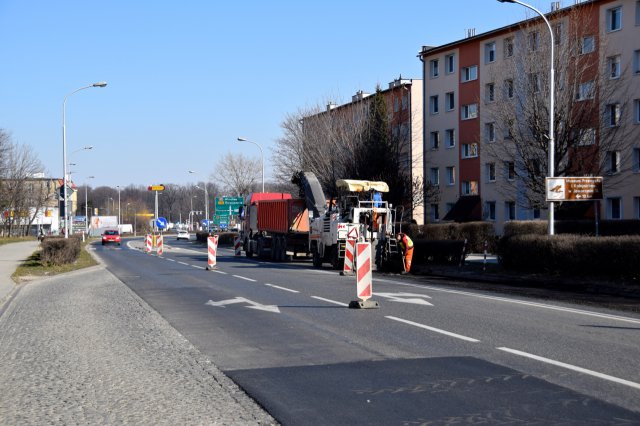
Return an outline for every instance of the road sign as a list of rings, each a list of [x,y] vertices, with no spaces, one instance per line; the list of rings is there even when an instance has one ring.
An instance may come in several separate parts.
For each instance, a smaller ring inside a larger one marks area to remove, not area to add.
[[[167,226],[167,221],[164,217],[160,217],[156,219],[155,223],[158,229],[165,229]]]
[[[231,221],[239,213],[239,209],[244,203],[244,199],[241,197],[215,197],[215,213],[213,217],[215,225],[222,226],[223,222],[225,225]]]
[[[148,186],[148,190],[151,191],[163,191],[165,190],[165,186],[161,184],[159,185],[154,185]]]
[[[546,195],[547,201],[591,201],[603,199],[603,177],[556,177],[554,178],[546,178]]]

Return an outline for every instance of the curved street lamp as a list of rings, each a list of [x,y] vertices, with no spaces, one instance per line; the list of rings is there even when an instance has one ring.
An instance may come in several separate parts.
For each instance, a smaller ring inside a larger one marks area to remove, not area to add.
[[[85,233],[88,234],[88,185],[86,182],[86,180],[95,178],[95,176],[87,176],[85,179]]]
[[[67,201],[68,197],[67,184],[68,186],[67,167],[67,155],[66,132],[66,100],[72,95],[82,90],[95,87],[103,87],[107,86],[107,82],[100,82],[79,88],[66,95],[63,101],[62,116],[63,150],[63,196],[65,220],[64,219],[65,228],[64,237],[68,239],[69,231],[69,215]]]
[[[255,145],[259,148],[261,156],[262,170],[262,191],[264,194],[264,157],[262,147],[257,143],[242,137],[238,137],[237,140],[239,142],[247,142],[251,143]]]

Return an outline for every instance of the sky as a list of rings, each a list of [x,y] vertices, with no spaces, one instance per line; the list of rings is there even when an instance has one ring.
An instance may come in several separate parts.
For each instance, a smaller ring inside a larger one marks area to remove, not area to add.
[[[261,159],[257,146],[236,140],[241,136],[257,143],[263,148],[267,182],[272,176],[272,149],[282,134],[280,125],[288,113],[333,101],[341,105],[359,90],[370,93],[399,77],[422,79],[421,61],[416,57],[423,45],[437,46],[464,38],[467,29],[475,28],[477,34],[517,22],[530,16],[522,6],[489,0],[405,0],[401,2],[374,0],[326,0],[318,1],[238,0],[221,2],[213,0],[116,0],[99,2],[83,0],[0,0],[0,128],[9,133],[14,142],[30,146],[37,154],[48,177],[63,176],[62,108],[65,97],[77,89],[104,80],[108,87],[82,90],[67,98],[65,123],[68,159],[73,180],[79,185],[125,187],[129,185],[188,184],[206,180],[216,182],[216,166],[224,154],[233,153]],[[528,3],[548,12],[551,2],[533,0]]]

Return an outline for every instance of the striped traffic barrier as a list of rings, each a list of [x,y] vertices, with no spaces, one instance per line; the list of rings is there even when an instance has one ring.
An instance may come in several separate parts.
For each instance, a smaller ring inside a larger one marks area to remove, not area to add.
[[[238,236],[237,235],[234,242],[235,256],[241,256],[241,249],[242,245],[241,242],[241,238]]]
[[[356,240],[354,239],[347,239],[345,245],[345,254],[343,267],[343,271],[341,271],[341,275],[352,275],[354,272],[354,259]]]
[[[157,236],[156,244],[157,242],[157,252],[158,256],[162,256],[163,254],[163,235],[161,234]]]
[[[207,238],[208,258],[207,270],[211,270],[216,268],[217,258],[216,260],[217,253],[218,241],[219,235],[214,235]]]
[[[349,305],[350,308],[376,308],[380,305],[375,301],[371,300],[372,294],[372,257],[371,242],[358,242],[356,245],[355,255],[356,265],[356,292],[359,300],[351,301]]]
[[[151,234],[146,234],[145,239],[145,248],[147,253],[150,253],[152,250],[153,243],[152,236]]]

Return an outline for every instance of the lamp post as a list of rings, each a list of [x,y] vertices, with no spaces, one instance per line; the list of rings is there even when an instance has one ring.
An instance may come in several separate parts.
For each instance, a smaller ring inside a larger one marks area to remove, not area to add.
[[[114,199],[112,197],[108,197],[108,200],[112,201],[111,202],[111,208],[109,210],[109,215],[112,215],[112,210],[116,209],[114,207]]]
[[[549,31],[550,37],[550,66],[549,89],[549,131],[548,136],[549,140],[548,167],[548,174],[550,178],[554,177],[555,171],[555,148],[554,125],[555,77],[554,64],[554,49],[555,43],[553,30],[548,20],[542,12],[530,5],[518,0],[497,0],[502,3],[515,3],[525,7],[533,11],[539,15],[545,23]],[[554,202],[549,200],[549,212],[548,235],[554,235]]]
[[[120,228],[121,220],[121,204],[120,191],[120,187],[118,184],[116,187],[118,191],[118,229]]]
[[[206,220],[207,232],[209,229],[209,217],[208,198],[207,183],[205,180],[204,185],[205,206],[205,212]],[[191,174],[195,174],[199,176],[199,174],[192,170],[187,171]],[[196,184],[196,188],[200,188],[197,186]]]
[[[237,140],[239,142],[247,142],[251,143],[255,145],[259,148],[261,156],[262,170],[262,191],[264,194],[264,159],[263,150],[261,146],[257,143],[247,139],[246,138],[238,137]]]
[[[86,180],[95,178],[95,176],[87,176],[85,182],[85,233],[88,234],[88,185],[86,182]]]
[[[100,82],[79,88],[66,95],[63,101],[62,116],[63,150],[63,199],[65,211],[65,238],[68,238],[69,222],[69,217],[67,209],[67,201],[68,197],[67,190],[67,155],[66,132],[66,102],[69,97],[79,91],[90,88],[97,87],[104,87],[108,84],[105,82]]]
[[[189,216],[190,226],[190,231],[193,231],[193,199],[198,197],[195,195],[191,197],[190,198],[190,206],[191,208]]]

